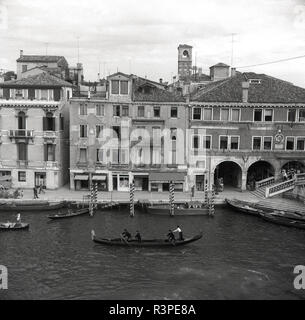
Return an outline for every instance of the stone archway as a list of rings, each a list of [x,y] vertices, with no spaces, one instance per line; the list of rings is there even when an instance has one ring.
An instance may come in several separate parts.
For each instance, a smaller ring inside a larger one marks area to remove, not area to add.
[[[221,179],[223,181],[223,185],[225,189],[228,188],[237,188],[241,189],[242,185],[242,169],[239,164],[233,161],[224,161],[219,163],[216,167],[214,171],[214,184],[217,186]]]
[[[303,162],[299,161],[288,161],[283,165],[281,169],[284,170],[282,169],[286,170],[286,172],[293,170],[297,173],[305,173],[305,164]]]
[[[248,169],[247,174],[247,186],[250,190],[254,188],[255,184],[255,182],[259,181],[275,176],[275,169],[272,164],[268,162],[263,160],[259,160],[251,164]]]

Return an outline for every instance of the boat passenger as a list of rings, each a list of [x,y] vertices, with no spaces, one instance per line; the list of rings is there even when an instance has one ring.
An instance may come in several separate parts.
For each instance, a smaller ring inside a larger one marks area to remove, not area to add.
[[[129,241],[131,238],[131,236],[130,231],[129,233],[127,229],[124,229],[123,233],[122,231],[122,236],[125,240]]]
[[[175,242],[175,236],[171,229],[169,229],[169,231],[167,235],[168,241],[171,242]]]
[[[141,242],[142,238],[141,239],[141,235],[138,230],[137,232],[136,230],[135,239],[139,242]]]
[[[184,240],[182,231],[180,227],[179,228],[179,224],[175,230],[173,230],[173,233],[178,232],[179,234],[179,240],[182,241]]]

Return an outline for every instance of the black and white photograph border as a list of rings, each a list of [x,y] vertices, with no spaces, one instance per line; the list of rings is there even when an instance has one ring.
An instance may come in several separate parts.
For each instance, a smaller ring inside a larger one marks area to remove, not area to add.
[[[40,0],[0,0],[0,300],[90,300],[109,301],[103,313],[109,317],[126,316],[137,318],[177,315],[197,316],[201,312],[196,302],[206,300],[305,300],[305,0],[234,0],[145,1],[135,0],[46,1]]]

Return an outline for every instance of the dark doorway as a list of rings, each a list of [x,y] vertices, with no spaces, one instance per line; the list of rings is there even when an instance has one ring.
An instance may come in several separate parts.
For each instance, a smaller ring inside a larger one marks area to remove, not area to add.
[[[218,181],[222,180],[222,181],[224,188],[228,187],[235,188],[241,188],[242,172],[240,166],[234,162],[230,161],[226,161],[221,163],[216,167],[214,174],[214,184],[217,184]]]
[[[247,188],[251,190],[254,190],[255,186],[255,182],[260,181],[266,179],[275,175],[275,171],[273,167],[269,162],[263,161],[257,161],[250,166],[247,173]]]
[[[281,168],[287,171],[286,172],[293,170],[297,173],[305,173],[305,166],[302,162],[298,161],[291,161],[287,163]]]

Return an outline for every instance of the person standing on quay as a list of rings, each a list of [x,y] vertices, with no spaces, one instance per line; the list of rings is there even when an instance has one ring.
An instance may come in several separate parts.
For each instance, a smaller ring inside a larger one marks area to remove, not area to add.
[[[38,199],[39,198],[38,195],[36,185],[33,189],[34,195],[34,199]]]

